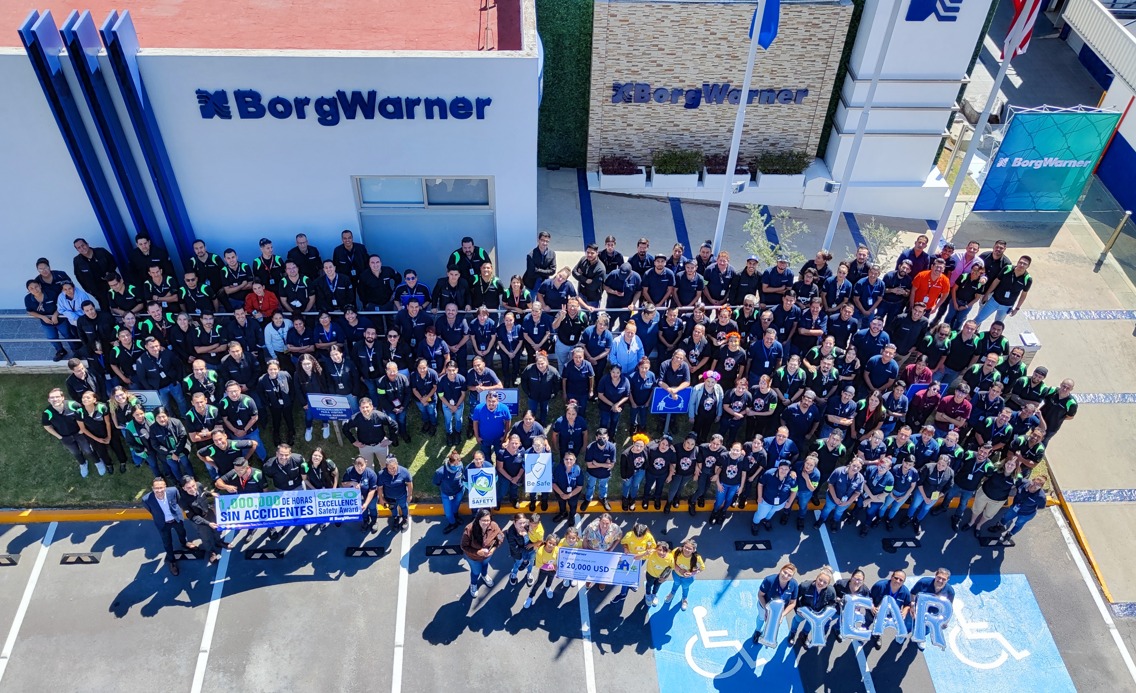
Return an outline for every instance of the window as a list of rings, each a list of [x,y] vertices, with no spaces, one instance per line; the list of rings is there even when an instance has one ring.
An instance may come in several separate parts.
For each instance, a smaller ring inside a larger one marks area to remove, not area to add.
[[[453,178],[431,177],[426,178],[412,177],[356,177],[358,199],[361,208],[388,208],[393,207],[416,208],[475,208],[492,209],[490,179],[467,177]]]

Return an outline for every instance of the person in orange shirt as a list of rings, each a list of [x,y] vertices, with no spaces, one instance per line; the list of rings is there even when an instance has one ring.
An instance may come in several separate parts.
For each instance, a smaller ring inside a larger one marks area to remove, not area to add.
[[[262,323],[274,313],[280,306],[278,298],[273,292],[266,289],[263,283],[258,280],[253,280],[253,290],[245,297],[245,309],[249,314]]]
[[[909,307],[919,303],[925,303],[929,315],[934,311],[939,302],[949,295],[950,289],[950,282],[945,273],[945,261],[941,258],[936,258],[929,269],[917,274],[913,280],[909,300]]]

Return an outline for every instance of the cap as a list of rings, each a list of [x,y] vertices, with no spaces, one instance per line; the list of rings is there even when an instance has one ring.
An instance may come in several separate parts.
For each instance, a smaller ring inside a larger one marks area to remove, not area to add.
[[[755,255],[751,255],[747,258],[747,262],[759,262],[759,258]]]
[[[1034,369],[1034,372],[1043,376],[1048,375],[1048,371],[1047,367],[1043,366],[1039,366]]]
[[[848,393],[855,394],[856,392],[856,387],[853,385],[849,385],[845,387],[843,391]]]
[[[787,466],[791,467],[792,466],[791,461],[785,458],[781,458],[778,463],[778,467],[783,466]]]
[[[788,255],[782,254],[777,256],[776,261],[779,262],[784,262],[788,263],[789,259]]]
[[[248,460],[242,457],[238,457],[233,463],[234,468],[242,468],[248,465]]]
[[[629,262],[624,262],[620,267],[621,270],[627,272],[627,271],[631,271],[631,266]]]
[[[657,253],[654,255],[654,259],[657,260],[661,259],[665,261],[669,257],[665,254],[661,253]]]

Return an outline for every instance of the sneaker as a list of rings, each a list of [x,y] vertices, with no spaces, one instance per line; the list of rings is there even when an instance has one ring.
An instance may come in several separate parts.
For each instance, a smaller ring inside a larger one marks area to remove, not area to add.
[[[894,527],[893,521],[891,518],[887,518],[884,522],[887,531],[893,531]]]
[[[772,531],[772,524],[771,520],[767,519],[762,521],[761,526],[767,531]]]
[[[322,435],[325,440],[329,438],[330,432],[330,426],[325,424],[322,428]]]
[[[306,442],[310,442],[312,439],[312,429],[313,428],[309,427],[305,429],[304,438]]]
[[[526,585],[530,587],[533,586],[535,580],[534,579],[530,570],[526,573],[526,577],[525,579]]]
[[[688,601],[687,599],[683,599],[681,603],[681,610],[686,611],[688,608]]]
[[[509,580],[509,584],[511,585],[515,585],[518,583],[519,579],[517,575],[515,574],[510,574]]]
[[[477,589],[478,589],[476,585],[470,585],[469,590],[469,592],[472,597],[476,597],[477,595]]]
[[[918,519],[914,519],[911,523],[915,533],[917,535],[921,533],[921,524]]]
[[[789,518],[789,511],[782,511],[780,514],[779,521],[780,525],[787,525]]]
[[[481,577],[486,586],[491,588],[494,586],[494,582],[492,578],[487,575],[489,574],[485,574]]]
[[[532,598],[530,597],[531,598],[526,598],[526,599],[523,606],[524,609],[527,609],[531,607],[533,602]]]
[[[568,580],[563,583],[567,586],[566,587],[570,588],[574,587],[574,583],[575,584],[573,580]]]
[[[805,522],[804,518],[798,517],[796,525],[798,531],[803,531],[805,527]]]
[[[673,599],[674,595],[673,591],[667,595],[664,601],[666,603],[671,603]]]
[[[554,592],[553,588],[549,587],[551,588],[546,588],[545,593],[546,597],[551,598],[555,597],[554,596]]]
[[[759,530],[759,525],[757,524],[751,523],[750,531],[752,536],[758,536]]]
[[[911,522],[911,518],[905,515],[900,521],[899,526],[902,528],[907,527]]]
[[[952,516],[950,522],[951,527],[953,531],[958,532],[960,527],[961,521],[961,516]]]

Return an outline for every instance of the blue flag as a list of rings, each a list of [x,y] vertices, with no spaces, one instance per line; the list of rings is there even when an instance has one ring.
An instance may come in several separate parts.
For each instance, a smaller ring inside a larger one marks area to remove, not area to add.
[[[763,16],[762,16],[758,41],[759,45],[764,49],[768,49],[776,37],[779,29],[780,5],[780,0],[765,0]],[[749,37],[752,39],[754,28],[757,18],[757,10],[755,9],[754,15],[751,21],[751,25],[749,31]]]

